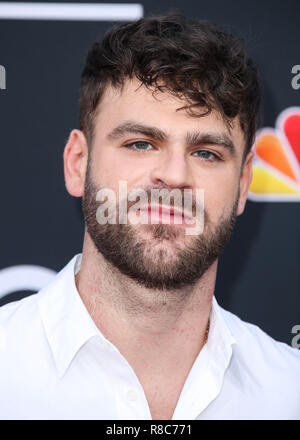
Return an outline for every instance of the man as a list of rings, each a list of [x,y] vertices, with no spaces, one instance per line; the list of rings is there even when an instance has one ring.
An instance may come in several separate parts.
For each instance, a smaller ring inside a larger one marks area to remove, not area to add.
[[[256,326],[244,322],[217,304],[214,294],[218,258],[230,236],[236,217],[243,212],[252,175],[253,142],[259,114],[260,94],[256,70],[237,39],[211,23],[194,21],[179,15],[146,18],[112,28],[101,43],[95,43],[89,51],[82,77],[80,107],[80,130],[72,130],[64,152],[65,181],[68,192],[75,197],[83,197],[83,210],[86,224],[82,254],[76,255],[48,286],[35,295],[3,307],[0,312],[2,330],[0,418],[94,419],[300,419],[300,356],[297,350],[275,341]],[[192,193],[192,204],[181,206],[170,197],[170,203],[154,203],[150,198],[154,190],[179,191],[183,199]],[[119,183],[125,183],[128,192],[135,190],[150,197],[140,202],[129,197],[125,206]],[[125,222],[120,213],[120,205],[125,209]]]

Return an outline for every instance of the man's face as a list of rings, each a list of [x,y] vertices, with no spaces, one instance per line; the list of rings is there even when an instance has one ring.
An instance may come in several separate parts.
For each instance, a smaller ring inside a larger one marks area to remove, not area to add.
[[[87,229],[97,249],[105,258],[122,272],[147,288],[174,289],[193,285],[213,263],[222,251],[229,238],[236,219],[240,190],[240,177],[244,143],[244,135],[237,121],[233,121],[233,126],[229,131],[220,115],[215,111],[204,117],[191,116],[184,110],[175,111],[186,104],[170,94],[158,92],[153,96],[152,91],[143,86],[136,80],[126,81],[122,91],[108,87],[101,101],[95,121],[94,138],[86,176],[83,208]],[[100,203],[96,201],[96,194],[100,189],[107,188],[114,190],[118,201],[120,181],[126,181],[128,190],[143,189],[150,195],[151,189],[169,189],[190,190],[195,194],[196,189],[204,189],[204,231],[196,235],[187,235],[183,225],[171,224],[112,224],[100,225],[95,216]]]

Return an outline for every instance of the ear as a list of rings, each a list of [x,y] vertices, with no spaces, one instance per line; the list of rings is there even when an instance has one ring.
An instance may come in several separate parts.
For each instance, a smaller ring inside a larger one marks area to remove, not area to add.
[[[65,182],[66,188],[70,195],[77,197],[83,196],[84,192],[84,186],[87,163],[88,153],[88,147],[86,139],[82,131],[76,129],[71,131],[68,141],[65,147],[63,156],[64,162],[64,172]]]
[[[243,164],[240,176],[239,189],[240,187],[240,193],[238,205],[236,215],[240,215],[243,213],[245,206],[247,198],[248,190],[252,180],[253,175],[252,164],[255,153],[252,149],[247,155]]]

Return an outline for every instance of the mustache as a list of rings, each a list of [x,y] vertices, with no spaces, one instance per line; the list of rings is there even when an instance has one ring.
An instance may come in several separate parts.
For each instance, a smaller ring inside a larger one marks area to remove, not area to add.
[[[198,188],[194,189],[190,188],[171,188],[164,186],[143,186],[131,188],[127,190],[127,181],[119,181],[119,191],[98,185],[91,178],[86,178],[84,195],[82,202],[88,193],[94,200],[95,209],[102,209],[106,218],[110,209],[112,217],[115,213],[119,223],[120,216],[124,218],[134,211],[140,211],[146,208],[160,209],[164,208],[172,214],[176,211],[181,213],[184,218],[189,218],[195,221],[201,217],[205,224],[210,222],[210,217],[204,205],[204,189]]]
[[[191,194],[187,195],[185,191],[176,188],[177,195],[173,195],[172,192],[174,189],[170,190],[165,187],[150,187],[146,188],[134,188],[128,192],[127,203],[128,212],[139,200],[143,200],[146,194],[147,202],[144,206],[149,206],[153,203],[158,206],[163,206],[170,209],[178,210],[183,211],[186,205],[188,207],[187,213],[191,216],[195,216],[197,207],[199,211],[200,206],[197,205],[197,201],[195,197],[191,197]],[[158,199],[152,195],[155,191],[159,193],[164,192],[166,193],[163,196],[159,195]],[[125,199],[119,200],[119,204],[126,202]]]

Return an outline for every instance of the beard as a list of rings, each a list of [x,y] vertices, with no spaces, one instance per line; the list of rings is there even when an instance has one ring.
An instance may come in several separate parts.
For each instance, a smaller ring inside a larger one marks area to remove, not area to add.
[[[208,213],[204,211],[205,228],[201,234],[192,236],[185,236],[182,228],[167,224],[146,224],[142,225],[122,224],[99,224],[96,217],[96,212],[99,206],[96,200],[96,194],[102,188],[97,186],[91,176],[89,160],[86,174],[84,195],[82,201],[82,208],[88,233],[98,252],[116,269],[140,285],[149,289],[155,289],[168,291],[191,287],[197,282],[221,254],[230,237],[236,221],[236,211],[239,197],[238,193],[230,214],[221,218],[216,226],[211,225]]]

